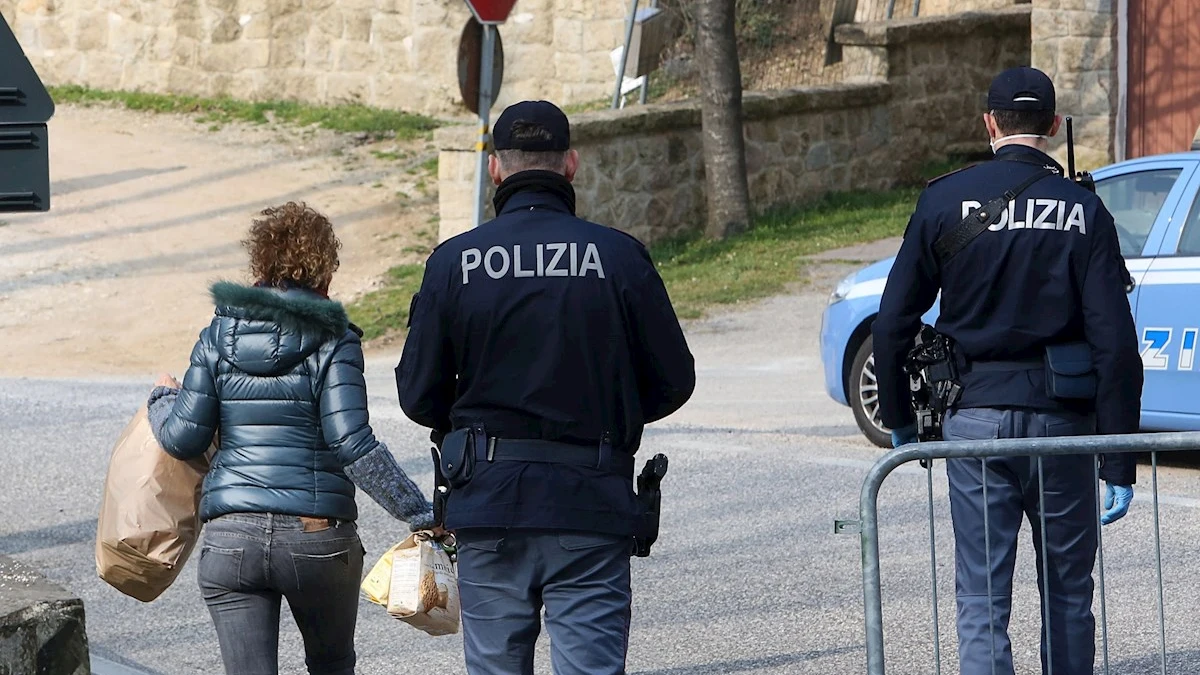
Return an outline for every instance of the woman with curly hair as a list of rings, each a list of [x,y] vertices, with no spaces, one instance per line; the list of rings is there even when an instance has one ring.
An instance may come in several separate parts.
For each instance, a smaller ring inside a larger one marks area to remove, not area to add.
[[[166,452],[182,460],[203,456],[219,430],[219,446],[203,485],[200,515],[205,524],[198,568],[199,584],[215,625],[227,674],[273,675],[279,672],[277,655],[281,601],[285,597],[304,639],[308,672],[313,675],[352,675],[355,667],[354,634],[364,553],[356,529],[355,485],[414,530],[434,528],[431,505],[374,434],[368,419],[361,332],[349,322],[343,306],[327,297],[338,264],[339,242],[328,219],[305,205],[291,202],[262,212],[243,243],[248,250],[255,286],[218,283],[211,288],[217,311],[211,325],[201,333],[182,384],[164,374],[149,399],[149,413],[156,437]]]

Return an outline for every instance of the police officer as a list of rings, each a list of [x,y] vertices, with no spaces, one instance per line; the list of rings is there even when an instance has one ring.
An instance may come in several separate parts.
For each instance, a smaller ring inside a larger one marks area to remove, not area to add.
[[[580,164],[565,113],[546,101],[525,101],[507,108],[496,122],[489,174],[496,184],[495,219],[440,245],[429,258],[420,291],[413,300],[410,330],[396,375],[401,405],[411,420],[430,428],[441,445],[440,468],[453,485],[446,505],[445,526],[456,533],[466,662],[471,675],[532,673],[534,648],[543,607],[552,647],[552,666],[557,675],[615,675],[624,673],[631,605],[630,556],[642,513],[632,487],[633,464],[645,424],[670,416],[689,399],[695,384],[694,363],[664,286],[644,246],[623,232],[577,218],[572,181]]]
[[[1062,167],[1046,154],[1049,139],[1059,128],[1053,84],[1043,72],[1024,66],[999,73],[990,87],[984,121],[996,158],[933,180],[920,197],[890,274],[873,329],[882,421],[892,430],[895,446],[917,440],[904,363],[925,314],[941,291],[941,310],[936,329],[954,342],[962,395],[944,420],[943,438],[954,440],[1130,433],[1138,431],[1143,374],[1113,218],[1096,195],[1064,177]],[[1042,668],[1051,660],[1055,675],[1091,675],[1094,661],[1093,568],[1097,545],[1097,495],[1091,455],[1044,458],[1046,550],[1042,552],[1037,463],[1034,458],[950,459],[947,464],[955,543],[960,671],[965,675],[1013,674],[1008,628],[1017,538],[1023,515],[1029,518],[1039,559],[1039,582],[1047,585],[1050,617],[1043,617]],[[1135,468],[1131,455],[1103,456],[1101,475],[1108,485],[1102,522],[1109,523],[1125,515],[1132,498]],[[1053,363],[1072,344],[1090,356],[1094,369],[1093,392],[1067,392],[1056,372],[1079,372]],[[984,212],[991,225],[950,255],[943,236],[962,226],[964,218],[997,197],[1008,198],[1000,217]],[[1048,559],[1049,579],[1042,579],[1041,555]]]

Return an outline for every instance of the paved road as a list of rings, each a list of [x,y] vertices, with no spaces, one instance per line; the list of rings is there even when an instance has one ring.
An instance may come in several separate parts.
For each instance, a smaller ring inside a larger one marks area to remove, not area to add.
[[[839,675],[864,671],[858,538],[832,534],[833,519],[854,516],[860,479],[879,453],[858,435],[848,410],[831,402],[823,392],[816,342],[825,291],[778,297],[740,313],[724,315],[690,326],[689,338],[699,363],[697,396],[681,413],[647,431],[646,449],[669,453],[673,467],[665,485],[663,533],[653,558],[634,560],[636,598],[628,669],[640,675],[809,673]],[[216,639],[195,584],[194,562],[164,596],[148,606],[122,596],[96,579],[92,555],[96,509],[111,443],[147,391],[147,382],[0,380],[0,551],[32,564],[85,598],[93,650],[105,659],[131,663],[165,675],[220,672]],[[931,660],[924,471],[903,467],[884,488],[883,538],[889,673],[931,673]],[[1106,530],[1113,673],[1156,673],[1157,634],[1150,504],[1140,500],[1127,520]],[[1161,470],[1170,673],[1200,673],[1200,591],[1191,581],[1200,529],[1200,473],[1186,467]],[[429,638],[363,602],[358,637],[360,673],[463,673],[458,637]],[[402,417],[395,401],[391,357],[368,364],[375,426],[419,482],[431,484],[424,433]],[[1028,545],[1022,548],[1013,633],[1019,672],[1035,672],[1038,604]],[[943,654],[953,655],[953,573],[944,472],[934,472],[937,506]],[[365,498],[360,528],[372,560],[404,533]],[[299,634],[289,624],[282,637],[283,673],[303,673]],[[544,644],[538,673],[549,673]],[[957,672],[947,657],[943,673]]]

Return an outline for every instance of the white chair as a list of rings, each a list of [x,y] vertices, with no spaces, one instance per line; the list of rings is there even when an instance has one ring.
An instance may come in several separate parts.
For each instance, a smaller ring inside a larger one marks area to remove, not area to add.
[[[624,77],[621,86],[619,108],[625,107],[625,97],[629,94],[639,90],[644,84],[646,80],[645,76],[634,78]],[[621,74],[620,69],[625,47],[621,46],[613,50],[610,55],[614,70],[614,76],[619,78]]]

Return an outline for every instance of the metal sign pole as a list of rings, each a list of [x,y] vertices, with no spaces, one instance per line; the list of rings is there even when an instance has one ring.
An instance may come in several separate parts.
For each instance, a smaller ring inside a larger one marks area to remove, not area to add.
[[[645,105],[648,100],[648,92],[651,78],[651,74],[647,73],[644,78],[639,97],[640,104]],[[651,0],[650,5],[651,9],[658,9],[658,0]]]
[[[624,47],[622,51],[622,56],[618,70],[617,79],[612,106],[613,110],[619,108],[622,95],[621,93],[624,81],[629,55],[629,48],[632,41],[638,7],[639,0],[631,0],[631,7],[627,22]]]
[[[490,138],[490,110],[492,106],[491,91],[493,84],[494,50],[496,27],[485,23],[482,27],[479,99],[480,136],[476,148],[478,158],[475,203],[474,226],[478,227],[484,220],[488,190],[488,183],[490,179],[488,172],[488,150]]]

